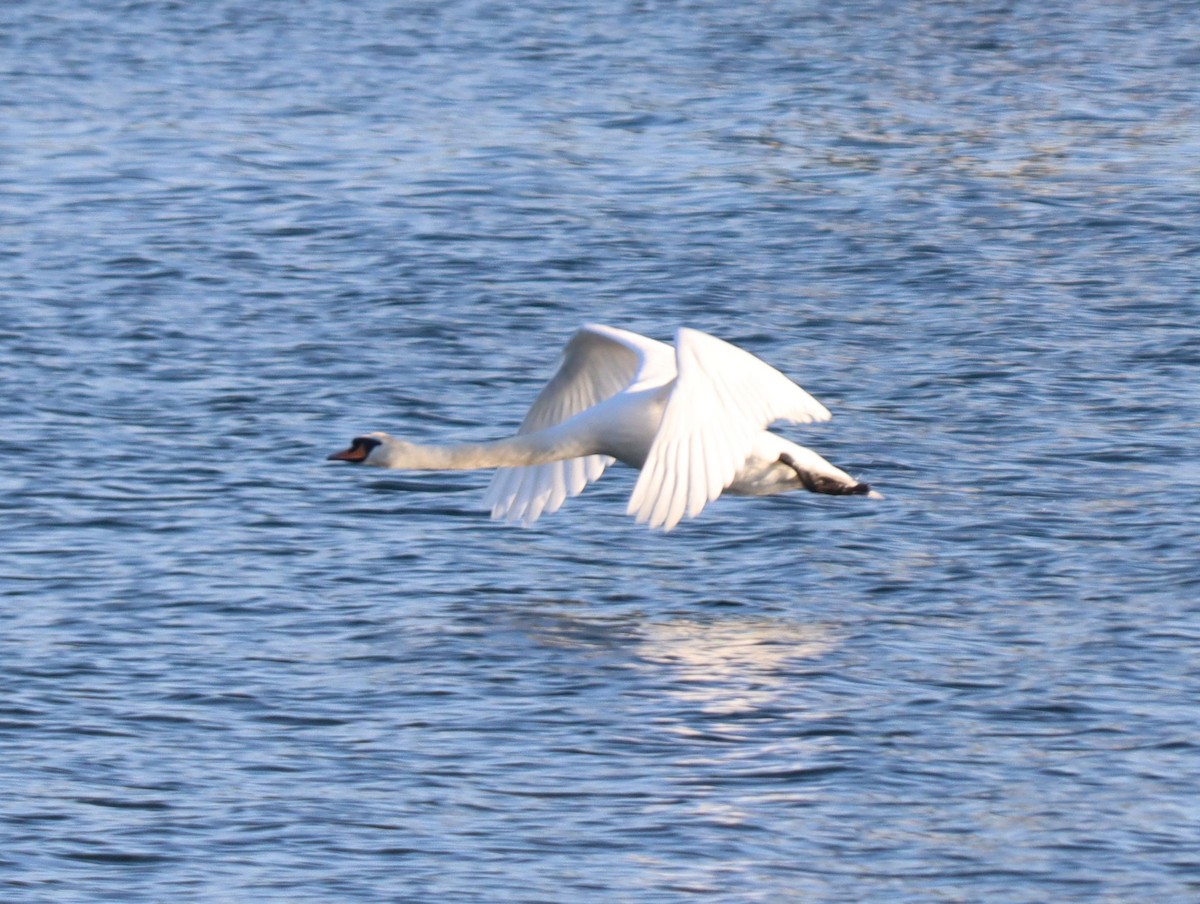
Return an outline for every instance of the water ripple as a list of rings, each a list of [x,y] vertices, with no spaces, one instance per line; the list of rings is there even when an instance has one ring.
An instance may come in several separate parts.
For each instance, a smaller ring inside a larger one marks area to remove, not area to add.
[[[5,900],[612,900],[997,901],[1191,900],[1196,894],[1197,671],[1196,386],[1196,24],[1187,5],[779,4],[755,11],[666,5],[480,4],[161,5],[113,0],[49,14],[17,2],[2,13],[8,92],[1,334],[0,620]],[[879,506],[803,497],[722,500],[668,537],[639,530],[623,514],[633,478],[620,469],[529,531],[487,522],[480,474],[370,474],[326,465],[323,456],[360,430],[384,428],[421,440],[484,439],[514,429],[571,330],[584,321],[610,322],[665,338],[682,322],[742,343],[794,376],[835,411],[833,424],[789,432],[887,493]]]

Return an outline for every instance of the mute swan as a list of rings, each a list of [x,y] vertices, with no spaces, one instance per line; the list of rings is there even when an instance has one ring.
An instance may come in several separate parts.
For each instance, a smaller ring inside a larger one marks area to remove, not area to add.
[[[830,419],[830,411],[796,384],[752,354],[695,329],[680,328],[672,346],[624,330],[592,324],[580,328],[565,347],[557,373],[539,394],[515,437],[493,442],[444,446],[415,445],[379,432],[356,437],[348,449],[328,455],[328,459],[413,470],[458,470],[498,468],[486,496],[493,517],[530,524],[594,482],[615,459],[641,471],[626,510],[640,523],[670,531],[684,516],[693,517],[721,494],[768,495],[802,488],[817,493],[882,497],[814,452],[767,431],[773,421],[805,423]]]

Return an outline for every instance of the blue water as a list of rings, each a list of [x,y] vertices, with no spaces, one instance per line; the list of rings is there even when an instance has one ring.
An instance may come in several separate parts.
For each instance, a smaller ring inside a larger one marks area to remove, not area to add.
[[[584,3],[162,2],[17,2],[0,8],[0,833],[0,896],[6,901],[905,902],[1192,901],[1200,897],[1200,656],[1200,275],[1200,21],[1191,2]],[[622,513],[634,476],[620,468],[530,530],[490,522],[481,507],[487,473],[410,474],[339,467],[323,460],[358,431],[380,429],[426,441],[497,438],[514,430],[572,330],[592,320],[668,339],[684,323],[740,343],[792,376],[835,412],[832,423],[786,432],[887,494],[883,501],[808,496],[722,500],[669,535],[644,531]]]

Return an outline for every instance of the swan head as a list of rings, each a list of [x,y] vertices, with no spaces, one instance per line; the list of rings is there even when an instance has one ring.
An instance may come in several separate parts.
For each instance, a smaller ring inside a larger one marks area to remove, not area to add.
[[[327,460],[343,461],[358,464],[365,464],[388,468],[394,458],[403,454],[404,447],[410,445],[383,433],[378,432],[355,437],[347,449],[327,455]]]

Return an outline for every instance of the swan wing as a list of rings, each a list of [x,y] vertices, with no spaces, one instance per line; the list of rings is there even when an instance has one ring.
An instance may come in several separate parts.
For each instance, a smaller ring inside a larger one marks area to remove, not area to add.
[[[557,372],[536,398],[517,434],[524,434],[553,427],[639,383],[671,380],[675,371],[675,353],[669,345],[623,330],[589,323],[577,331],[563,350]],[[566,499],[577,495],[590,483],[598,479],[614,459],[603,455],[593,455],[527,467],[497,469],[485,498],[493,517],[531,524],[542,514],[555,512]]]
[[[677,332],[675,348],[678,376],[667,402],[663,418],[629,502],[628,513],[653,528],[671,529],[685,516],[694,517],[733,481],[752,449],[756,438],[774,421],[805,423],[828,420],[831,413],[818,401],[777,370],[746,351],[707,334],[684,327]]]

